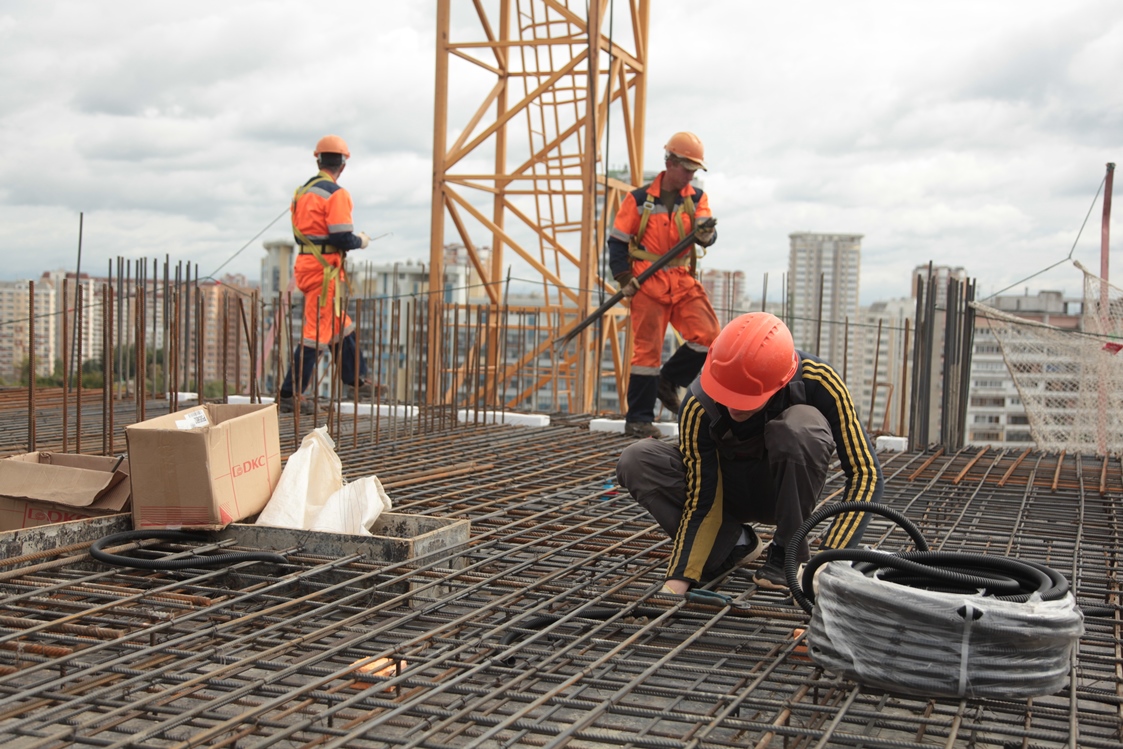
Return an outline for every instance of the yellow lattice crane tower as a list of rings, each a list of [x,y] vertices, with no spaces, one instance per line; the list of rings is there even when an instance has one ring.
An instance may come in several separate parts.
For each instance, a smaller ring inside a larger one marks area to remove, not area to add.
[[[550,320],[556,335],[564,334],[616,289],[602,259],[605,227],[625,194],[642,183],[649,0],[631,0],[617,4],[608,0],[501,0],[497,3],[438,1],[430,275],[430,289],[442,289],[445,243],[461,243],[497,314],[490,315],[488,336],[499,337],[504,317],[504,275],[517,265],[519,277],[533,280],[542,297],[541,319]],[[609,352],[620,391],[627,380],[626,308],[617,309],[577,337],[566,349],[554,350],[553,336],[535,342],[518,363],[500,356],[501,345],[487,346],[477,365],[497,375],[487,381],[503,381],[503,370],[533,360],[550,362],[523,391],[503,394],[504,404],[515,408],[552,377],[566,394],[566,411],[579,413],[591,411],[603,356]],[[429,325],[429,383],[442,382],[444,335],[439,325]],[[609,176],[604,154],[608,136],[626,152],[621,180]],[[430,294],[429,320],[440,320],[444,303],[439,294]],[[497,403],[496,393],[480,388],[477,403]],[[429,403],[445,402],[439,388],[431,387]]]

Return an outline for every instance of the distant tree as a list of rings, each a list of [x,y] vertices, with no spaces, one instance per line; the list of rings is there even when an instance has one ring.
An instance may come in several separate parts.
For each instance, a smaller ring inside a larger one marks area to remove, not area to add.
[[[56,387],[61,386],[61,368],[55,367],[59,377],[37,375],[35,379],[35,383],[37,387]],[[26,357],[20,363],[18,383],[20,386],[27,387],[29,383],[31,366],[30,358]]]

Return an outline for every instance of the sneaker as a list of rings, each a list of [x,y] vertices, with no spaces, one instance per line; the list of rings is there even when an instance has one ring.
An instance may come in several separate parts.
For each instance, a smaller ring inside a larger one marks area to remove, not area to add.
[[[664,377],[660,376],[657,394],[658,399],[666,409],[677,415],[679,412],[681,404],[679,396],[679,387]]]
[[[346,384],[343,385],[342,394],[343,401],[352,401],[356,400],[356,394],[359,400],[373,398],[376,394],[380,398],[385,397],[387,390],[385,386],[380,384],[375,384],[368,380],[363,380],[358,387]]]
[[[735,546],[720,565],[712,571],[704,572],[700,582],[704,585],[729,571],[756,560],[761,554],[763,550],[763,544],[750,525],[742,525],[747,537],[747,542]]]
[[[311,402],[302,398],[298,399],[294,396],[279,396],[277,401],[279,406],[280,413],[291,413],[295,411],[297,401],[299,400],[300,413],[310,415],[314,413],[314,404]]]
[[[661,431],[650,422],[626,422],[624,432],[626,436],[638,438],[646,438],[650,437],[658,439],[663,436]]]
[[[784,568],[785,562],[785,550],[774,542],[768,546],[768,553],[765,563],[754,573],[753,580],[758,587],[770,590],[784,591],[788,590],[787,580]]]

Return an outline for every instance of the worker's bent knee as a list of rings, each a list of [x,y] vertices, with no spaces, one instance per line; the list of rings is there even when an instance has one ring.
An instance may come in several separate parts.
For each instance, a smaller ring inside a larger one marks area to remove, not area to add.
[[[771,461],[793,459],[805,464],[813,464],[829,461],[834,447],[834,442],[830,427],[824,415],[816,408],[806,405],[794,405],[785,410],[779,417],[768,422],[765,428],[765,444]]]
[[[675,478],[681,479],[683,470],[681,458],[675,446],[659,440],[643,439],[633,443],[623,450],[617,464],[616,471],[617,482],[635,495],[637,491],[650,485],[664,483]]]
[[[654,440],[641,440],[631,444],[622,451],[616,467],[617,482],[626,489],[635,485],[635,479],[644,476],[645,444]]]

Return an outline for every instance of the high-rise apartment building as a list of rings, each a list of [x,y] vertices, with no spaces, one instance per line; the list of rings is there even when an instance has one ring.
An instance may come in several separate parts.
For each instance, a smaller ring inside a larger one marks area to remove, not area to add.
[[[251,368],[251,343],[259,334],[259,324],[256,311],[258,289],[240,274],[228,274],[218,282],[212,281],[200,282],[197,288],[201,303],[201,319],[196,315],[196,324],[202,325],[202,377],[204,383],[226,383],[227,394],[248,394],[254,373]]]
[[[295,258],[295,242],[290,239],[264,241],[263,245],[267,253],[261,260],[261,270],[260,285],[262,298],[267,305],[275,302],[278,295],[290,290],[290,286]],[[294,294],[298,294],[297,290],[293,289]]]
[[[990,329],[990,320],[981,316],[976,318],[971,366],[971,378],[966,423],[966,439],[970,444],[997,447],[1030,448],[1034,442],[1025,408],[996,338]],[[1022,295],[1000,296],[986,300],[986,304],[1009,314],[1061,328],[1075,330],[1080,328],[1082,299],[1067,299],[1058,291],[1040,291],[1036,296]],[[1058,389],[1068,390],[1067,384],[1058,379]]]
[[[946,309],[948,281],[953,279],[962,283],[966,283],[968,279],[966,270],[960,266],[955,267],[939,265],[919,265],[914,268],[910,290],[910,297],[915,301],[917,294],[917,282],[919,277],[921,283],[926,286],[930,270],[935,283],[936,308],[941,310]]]
[[[33,284],[28,281],[0,281],[0,329],[4,330],[0,347],[0,380],[12,384],[18,383],[26,363],[34,353],[35,371],[38,376],[52,375],[56,359],[56,326],[54,322],[57,297],[52,286],[48,283]]]
[[[704,288],[717,315],[719,323],[723,326],[739,315],[748,311],[745,284],[745,273],[741,271],[736,271],[712,269],[706,269],[699,272],[698,279]]]
[[[823,234],[802,232],[790,234],[788,285],[788,320],[797,348],[816,354],[832,362],[840,361],[844,355],[845,322],[857,321],[859,313],[859,272],[862,234]]]
[[[84,272],[79,280],[73,271],[59,270],[44,272],[36,286],[36,294],[45,293],[48,288],[52,288],[55,296],[54,309],[55,313],[50,321],[53,331],[52,336],[54,355],[61,358],[64,338],[62,331],[63,317],[61,308],[66,307],[66,331],[67,359],[71,364],[72,375],[78,371],[79,364],[94,361],[100,363],[103,357],[104,343],[102,339],[103,322],[105,315],[105,278],[88,276]]]
[[[863,424],[871,432],[903,436],[907,435],[910,398],[907,376],[911,370],[915,303],[907,298],[876,302],[861,308],[859,324],[849,326],[848,345],[851,352],[847,359],[835,365],[841,372],[845,363],[844,376]]]

